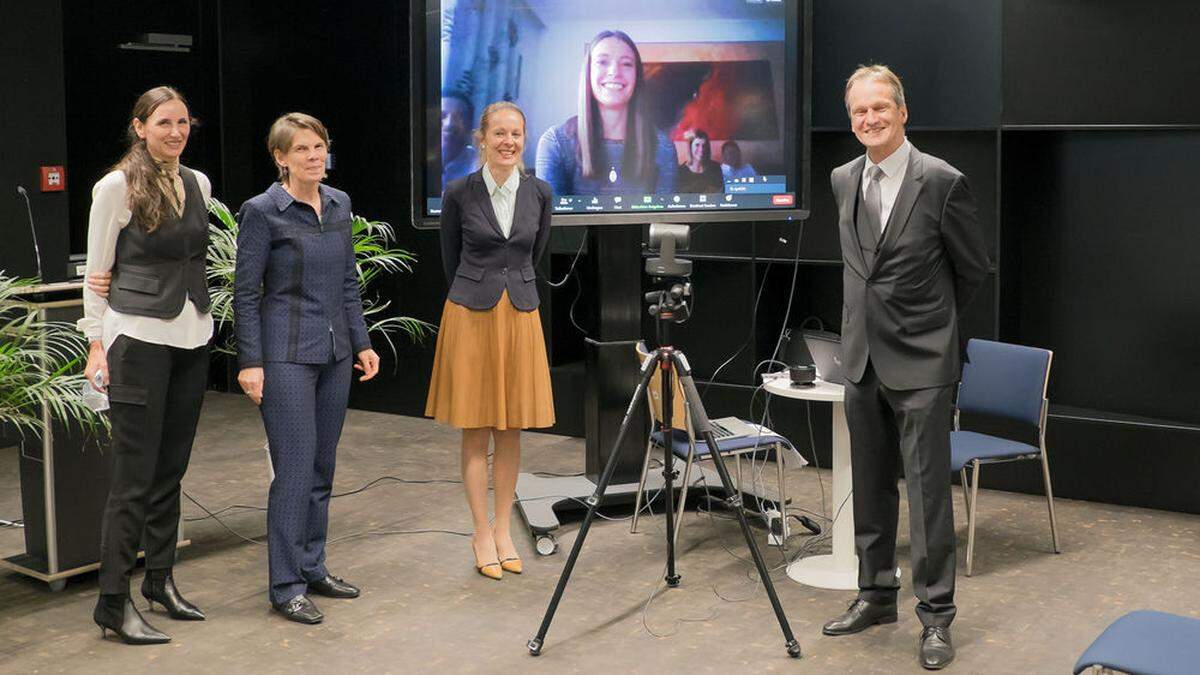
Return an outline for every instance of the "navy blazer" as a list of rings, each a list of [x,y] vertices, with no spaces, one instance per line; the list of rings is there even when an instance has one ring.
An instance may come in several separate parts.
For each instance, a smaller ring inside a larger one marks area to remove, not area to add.
[[[550,186],[541,179],[522,173],[515,201],[513,221],[509,238],[504,237],[499,225],[480,169],[465,177],[450,182],[445,188],[440,221],[440,237],[443,261],[451,301],[471,309],[484,310],[494,307],[507,287],[511,303],[519,310],[531,311],[539,306],[534,266],[544,252],[549,241],[553,198]]]
[[[239,225],[233,306],[240,368],[259,367],[265,360],[320,364],[342,359],[371,347],[360,300],[352,240],[351,201],[346,193],[323,184],[319,186],[322,214],[320,221],[310,205],[295,200],[279,183],[273,183],[267,190],[244,203],[238,213]]]

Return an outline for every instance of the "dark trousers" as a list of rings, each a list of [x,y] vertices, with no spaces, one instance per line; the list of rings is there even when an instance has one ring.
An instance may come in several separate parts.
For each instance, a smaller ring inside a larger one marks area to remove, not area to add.
[[[264,387],[261,411],[268,438],[275,477],[270,486],[268,506],[268,525],[270,600],[280,605],[307,591],[307,582],[320,579],[329,574],[324,564],[329,502],[334,475],[336,450],[345,417],[352,371],[349,357],[329,364],[304,364],[284,362],[264,363]]]
[[[127,594],[140,542],[144,543],[147,569],[164,569],[174,566],[180,513],[180,483],[187,469],[206,384],[209,364],[207,346],[189,350],[144,342],[122,335],[117,338],[108,351],[112,468],[110,488],[102,525],[99,582],[101,594]]]
[[[860,597],[873,602],[895,602],[899,586],[895,576],[899,495],[897,481],[902,460],[908,493],[913,588],[918,600],[916,612],[924,626],[949,626],[955,615],[955,536],[950,486],[950,433],[952,425],[952,386],[900,391],[883,386],[869,360],[860,383],[845,383],[845,407],[851,444],[856,550],[859,557]]]

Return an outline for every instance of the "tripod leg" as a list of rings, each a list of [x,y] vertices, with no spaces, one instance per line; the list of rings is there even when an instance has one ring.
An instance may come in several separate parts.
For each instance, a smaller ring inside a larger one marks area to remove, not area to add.
[[[540,654],[544,640],[589,530],[617,465],[618,451],[627,432],[637,408],[638,401],[643,400],[649,382],[658,364],[658,359],[647,359],[642,368],[639,382],[628,406],[604,469],[593,493],[586,501],[588,508],[536,636],[528,641],[527,646],[531,655],[536,656]]]
[[[785,639],[788,654],[797,659],[801,654],[800,644],[795,638],[777,595],[767,567],[755,542],[743,509],[739,492],[735,492],[728,470],[720,453],[708,419],[685,356],[678,350],[671,354],[675,370],[685,397],[691,407],[692,427],[702,434],[726,492],[730,496],[731,508],[735,515]]]
[[[663,420],[664,445],[663,472],[665,494],[666,498],[664,511],[667,542],[667,568],[665,580],[668,587],[677,587],[681,581],[675,567],[675,499],[674,482],[678,475],[674,468],[674,421],[672,417],[674,406],[673,360],[668,359],[673,350],[660,348],[657,353],[659,359],[667,359],[661,371]]]

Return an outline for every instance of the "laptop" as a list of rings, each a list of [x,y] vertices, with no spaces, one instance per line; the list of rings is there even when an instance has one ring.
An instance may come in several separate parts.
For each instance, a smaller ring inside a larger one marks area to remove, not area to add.
[[[802,336],[816,369],[817,377],[823,381],[835,384],[844,384],[840,336],[834,333],[825,331],[803,330]]]
[[[760,426],[749,423],[736,417],[724,417],[709,420],[714,436],[717,440],[755,436],[760,435]]]

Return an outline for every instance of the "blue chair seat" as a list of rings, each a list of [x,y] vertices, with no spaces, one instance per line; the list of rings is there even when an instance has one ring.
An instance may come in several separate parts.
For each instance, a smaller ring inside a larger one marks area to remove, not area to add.
[[[951,431],[951,471],[958,472],[969,462],[976,459],[996,459],[1039,454],[1040,450],[1037,446],[970,431]]]
[[[785,438],[777,435],[761,435],[759,436],[747,436],[718,440],[718,449],[723,454],[731,452],[753,448],[757,445],[762,451],[770,450],[773,444],[778,443],[785,448],[792,449],[791,443]],[[673,429],[671,449],[674,455],[682,459],[686,459],[689,451],[689,440],[686,431],[679,429]],[[706,442],[701,438],[697,438],[695,451],[697,460],[708,457],[710,451]],[[653,442],[661,447],[663,443],[663,432],[657,431],[652,434]]]
[[[1104,630],[1079,658],[1073,671],[1076,675],[1089,667],[1097,665],[1130,673],[1148,675],[1182,675],[1196,673],[1200,658],[1200,619],[1179,616],[1151,610],[1138,610],[1122,616]]]

